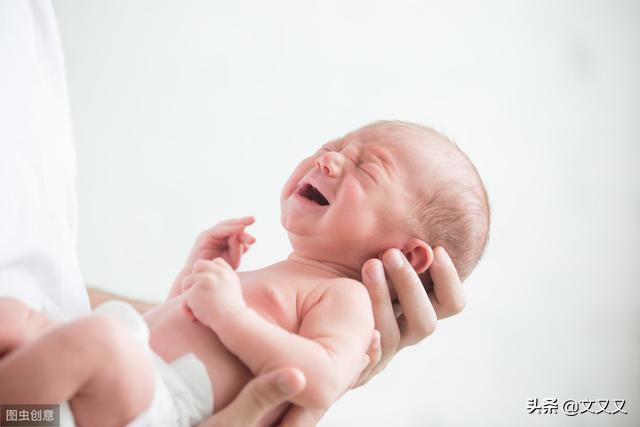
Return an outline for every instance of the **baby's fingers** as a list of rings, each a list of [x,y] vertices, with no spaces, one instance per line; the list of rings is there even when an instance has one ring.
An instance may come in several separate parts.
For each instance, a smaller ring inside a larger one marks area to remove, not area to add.
[[[238,234],[234,234],[227,239],[228,253],[229,263],[232,269],[236,270],[239,268],[242,256],[256,240],[253,236],[245,232]]]
[[[256,222],[253,216],[249,216],[243,218],[227,220],[219,223],[208,230],[213,234],[219,235],[223,234],[227,236],[232,232],[237,232],[242,230],[246,227]]]
[[[200,280],[204,278],[204,274],[202,273],[198,273],[196,274],[192,274],[187,276],[182,280],[181,285],[181,291],[184,292],[191,288],[192,287]]]
[[[217,271],[218,272],[223,272],[224,270],[231,271],[231,267],[229,263],[222,257],[218,257],[213,260],[212,261],[213,269]]]
[[[205,231],[204,234],[207,238],[217,240],[221,239],[223,240],[228,237],[232,235],[242,233],[247,225],[242,223],[238,223],[236,224],[231,224],[217,225],[212,228]]]
[[[183,279],[181,283],[181,292],[183,292],[183,293],[192,287],[195,282],[193,275],[190,275]]]
[[[239,240],[241,243],[250,245],[254,243],[255,243],[256,239],[252,235],[244,231],[238,235]]]
[[[182,302],[182,307],[183,311],[189,319],[193,322],[197,320],[193,312],[189,306],[188,307],[188,302],[187,298],[184,298]]]
[[[255,218],[252,216],[246,216],[246,217],[231,219],[223,221],[217,224],[218,226],[222,225],[226,225],[239,224],[249,225],[255,222]]]
[[[229,255],[229,264],[231,268],[235,270],[239,267],[241,258],[243,251],[243,244],[241,243],[238,235],[234,235],[229,237],[227,241],[229,249],[228,251]]]

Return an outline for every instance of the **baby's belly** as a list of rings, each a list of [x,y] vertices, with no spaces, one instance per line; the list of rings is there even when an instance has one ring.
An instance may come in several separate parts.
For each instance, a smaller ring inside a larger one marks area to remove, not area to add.
[[[178,297],[164,303],[145,314],[145,319],[149,325],[150,333],[150,345],[153,350],[166,361],[170,362],[187,353],[194,353],[206,366],[213,390],[215,410],[217,411],[227,405],[253,376],[250,370],[236,357],[225,348],[219,340],[214,332],[200,323],[191,321],[184,312],[181,304],[182,298]]]

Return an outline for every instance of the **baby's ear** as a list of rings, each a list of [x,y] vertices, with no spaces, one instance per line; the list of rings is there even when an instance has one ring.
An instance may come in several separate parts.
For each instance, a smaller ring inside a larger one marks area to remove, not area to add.
[[[430,266],[433,261],[434,257],[432,248],[424,241],[416,238],[411,238],[405,245],[403,249],[403,253],[416,272],[419,274],[425,272]]]

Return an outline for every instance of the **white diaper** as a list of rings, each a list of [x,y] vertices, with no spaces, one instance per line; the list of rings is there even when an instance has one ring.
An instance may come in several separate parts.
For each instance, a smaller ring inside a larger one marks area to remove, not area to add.
[[[123,302],[111,301],[98,306],[94,312],[112,317],[120,322],[133,337],[143,343],[153,360],[155,375],[155,391],[153,400],[148,409],[144,411],[126,426],[131,427],[188,427],[198,424],[213,412],[214,402],[211,386],[206,368],[202,362],[191,352],[170,363],[166,362],[149,348],[148,343],[149,330],[145,321],[133,307]],[[67,402],[60,405],[60,427],[71,427],[75,426],[74,418]]]

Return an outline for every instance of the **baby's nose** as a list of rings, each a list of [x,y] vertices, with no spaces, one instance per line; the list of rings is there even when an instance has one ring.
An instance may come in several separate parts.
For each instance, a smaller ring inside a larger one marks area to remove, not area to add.
[[[343,157],[340,153],[331,151],[332,152],[326,152],[317,158],[315,164],[316,168],[322,171],[327,176],[336,178],[340,176],[342,168],[343,161]]]

